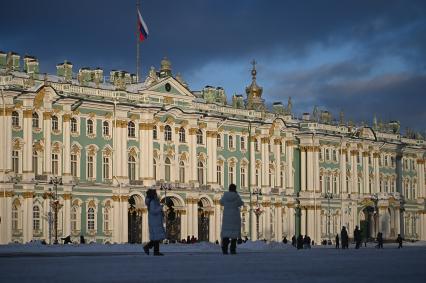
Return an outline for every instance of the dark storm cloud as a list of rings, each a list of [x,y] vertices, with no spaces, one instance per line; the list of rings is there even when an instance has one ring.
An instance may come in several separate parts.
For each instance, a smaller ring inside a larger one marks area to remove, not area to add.
[[[202,84],[207,84],[221,73],[235,69],[230,67],[239,64],[247,64],[253,58],[259,58],[259,75],[265,87],[264,97],[268,100],[286,100],[289,95],[293,96],[296,109],[303,111],[310,110],[316,104],[342,109],[350,114],[357,97],[362,97],[366,107],[379,99],[383,99],[383,107],[379,109],[377,115],[386,116],[390,112],[403,116],[405,121],[414,127],[426,122],[423,109],[424,99],[420,89],[424,82],[426,69],[426,1],[391,1],[387,0],[367,1],[273,1],[251,0],[241,1],[217,0],[207,1],[199,0],[165,1],[143,0],[141,10],[150,30],[150,37],[141,47],[144,72],[152,65],[158,66],[162,56],[168,56],[172,61],[175,70],[188,75],[189,83],[200,85],[198,76],[193,75],[206,66],[216,66]],[[91,0],[56,1],[52,0],[27,1],[15,0],[2,2],[0,16],[0,49],[6,51],[12,50],[33,55],[40,59],[42,71],[55,72],[55,64],[67,59],[74,63],[76,72],[82,66],[102,67],[107,71],[115,69],[135,70],[135,1]],[[238,74],[228,73],[230,80],[246,80],[238,85],[224,86],[228,93],[242,92],[249,79]],[[345,58],[333,59],[333,51],[345,45],[354,46]],[[409,111],[397,108],[407,94],[416,107]],[[376,90],[370,84],[381,82],[385,78],[395,78]],[[321,58],[321,63],[305,62],[310,57]],[[356,119],[366,119],[359,110],[353,112]],[[344,87],[353,86],[352,92]],[[327,54],[321,54],[322,50],[328,50]],[[263,68],[262,64],[274,65]],[[299,60],[303,67],[297,68]],[[347,95],[354,92],[358,95]]]

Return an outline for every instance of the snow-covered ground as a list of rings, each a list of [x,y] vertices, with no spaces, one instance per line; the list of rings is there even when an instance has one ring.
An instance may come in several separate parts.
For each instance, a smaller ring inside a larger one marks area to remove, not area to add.
[[[426,282],[426,242],[406,243],[401,251],[396,248],[396,244],[386,244],[383,250],[374,249],[374,243],[362,249],[337,250],[329,246],[316,246],[309,250],[297,250],[290,246],[279,243],[266,243],[260,242],[248,242],[237,247],[237,255],[222,256],[219,245],[206,243],[161,245],[161,251],[166,255],[162,257],[147,256],[143,253],[141,245],[100,245],[96,244],[86,245],[68,245],[46,246],[35,243],[24,245],[14,244],[0,247],[0,282],[174,282],[266,282],[270,281],[285,282],[400,282]]]

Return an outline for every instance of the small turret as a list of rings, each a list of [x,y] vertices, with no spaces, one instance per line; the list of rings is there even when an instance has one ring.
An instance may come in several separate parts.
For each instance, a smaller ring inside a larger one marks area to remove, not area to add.
[[[246,103],[246,108],[248,109],[252,109],[260,111],[264,111],[265,109],[264,99],[261,98],[263,90],[263,88],[258,86],[256,82],[256,77],[257,73],[256,66],[256,61],[253,60],[252,63],[253,67],[251,71],[252,78],[252,82],[246,89],[247,98]]]
[[[160,78],[169,77],[167,76],[172,76],[172,72],[171,63],[167,58],[168,57],[164,57],[162,61],[161,59],[160,76]]]
[[[64,63],[61,63],[56,66],[57,70],[57,74],[59,77],[63,77],[66,81],[71,81],[72,77],[72,71],[73,65],[72,63],[65,60]]]

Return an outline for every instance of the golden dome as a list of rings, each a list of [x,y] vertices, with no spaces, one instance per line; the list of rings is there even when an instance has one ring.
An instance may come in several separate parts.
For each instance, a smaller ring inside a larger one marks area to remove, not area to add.
[[[254,98],[255,97],[260,98],[262,94],[263,90],[263,88],[258,86],[256,82],[256,77],[257,73],[256,68],[256,63],[253,59],[252,63],[253,67],[251,71],[252,77],[252,84],[251,82],[250,86],[246,87],[246,94],[250,97]]]

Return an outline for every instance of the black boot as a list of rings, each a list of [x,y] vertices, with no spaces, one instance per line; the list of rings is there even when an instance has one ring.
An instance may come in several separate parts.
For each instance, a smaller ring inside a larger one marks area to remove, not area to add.
[[[237,239],[231,239],[230,252],[232,254],[236,254],[236,245]]]
[[[222,252],[224,255],[228,254],[228,248],[229,242],[229,238],[223,238],[222,241]]]

